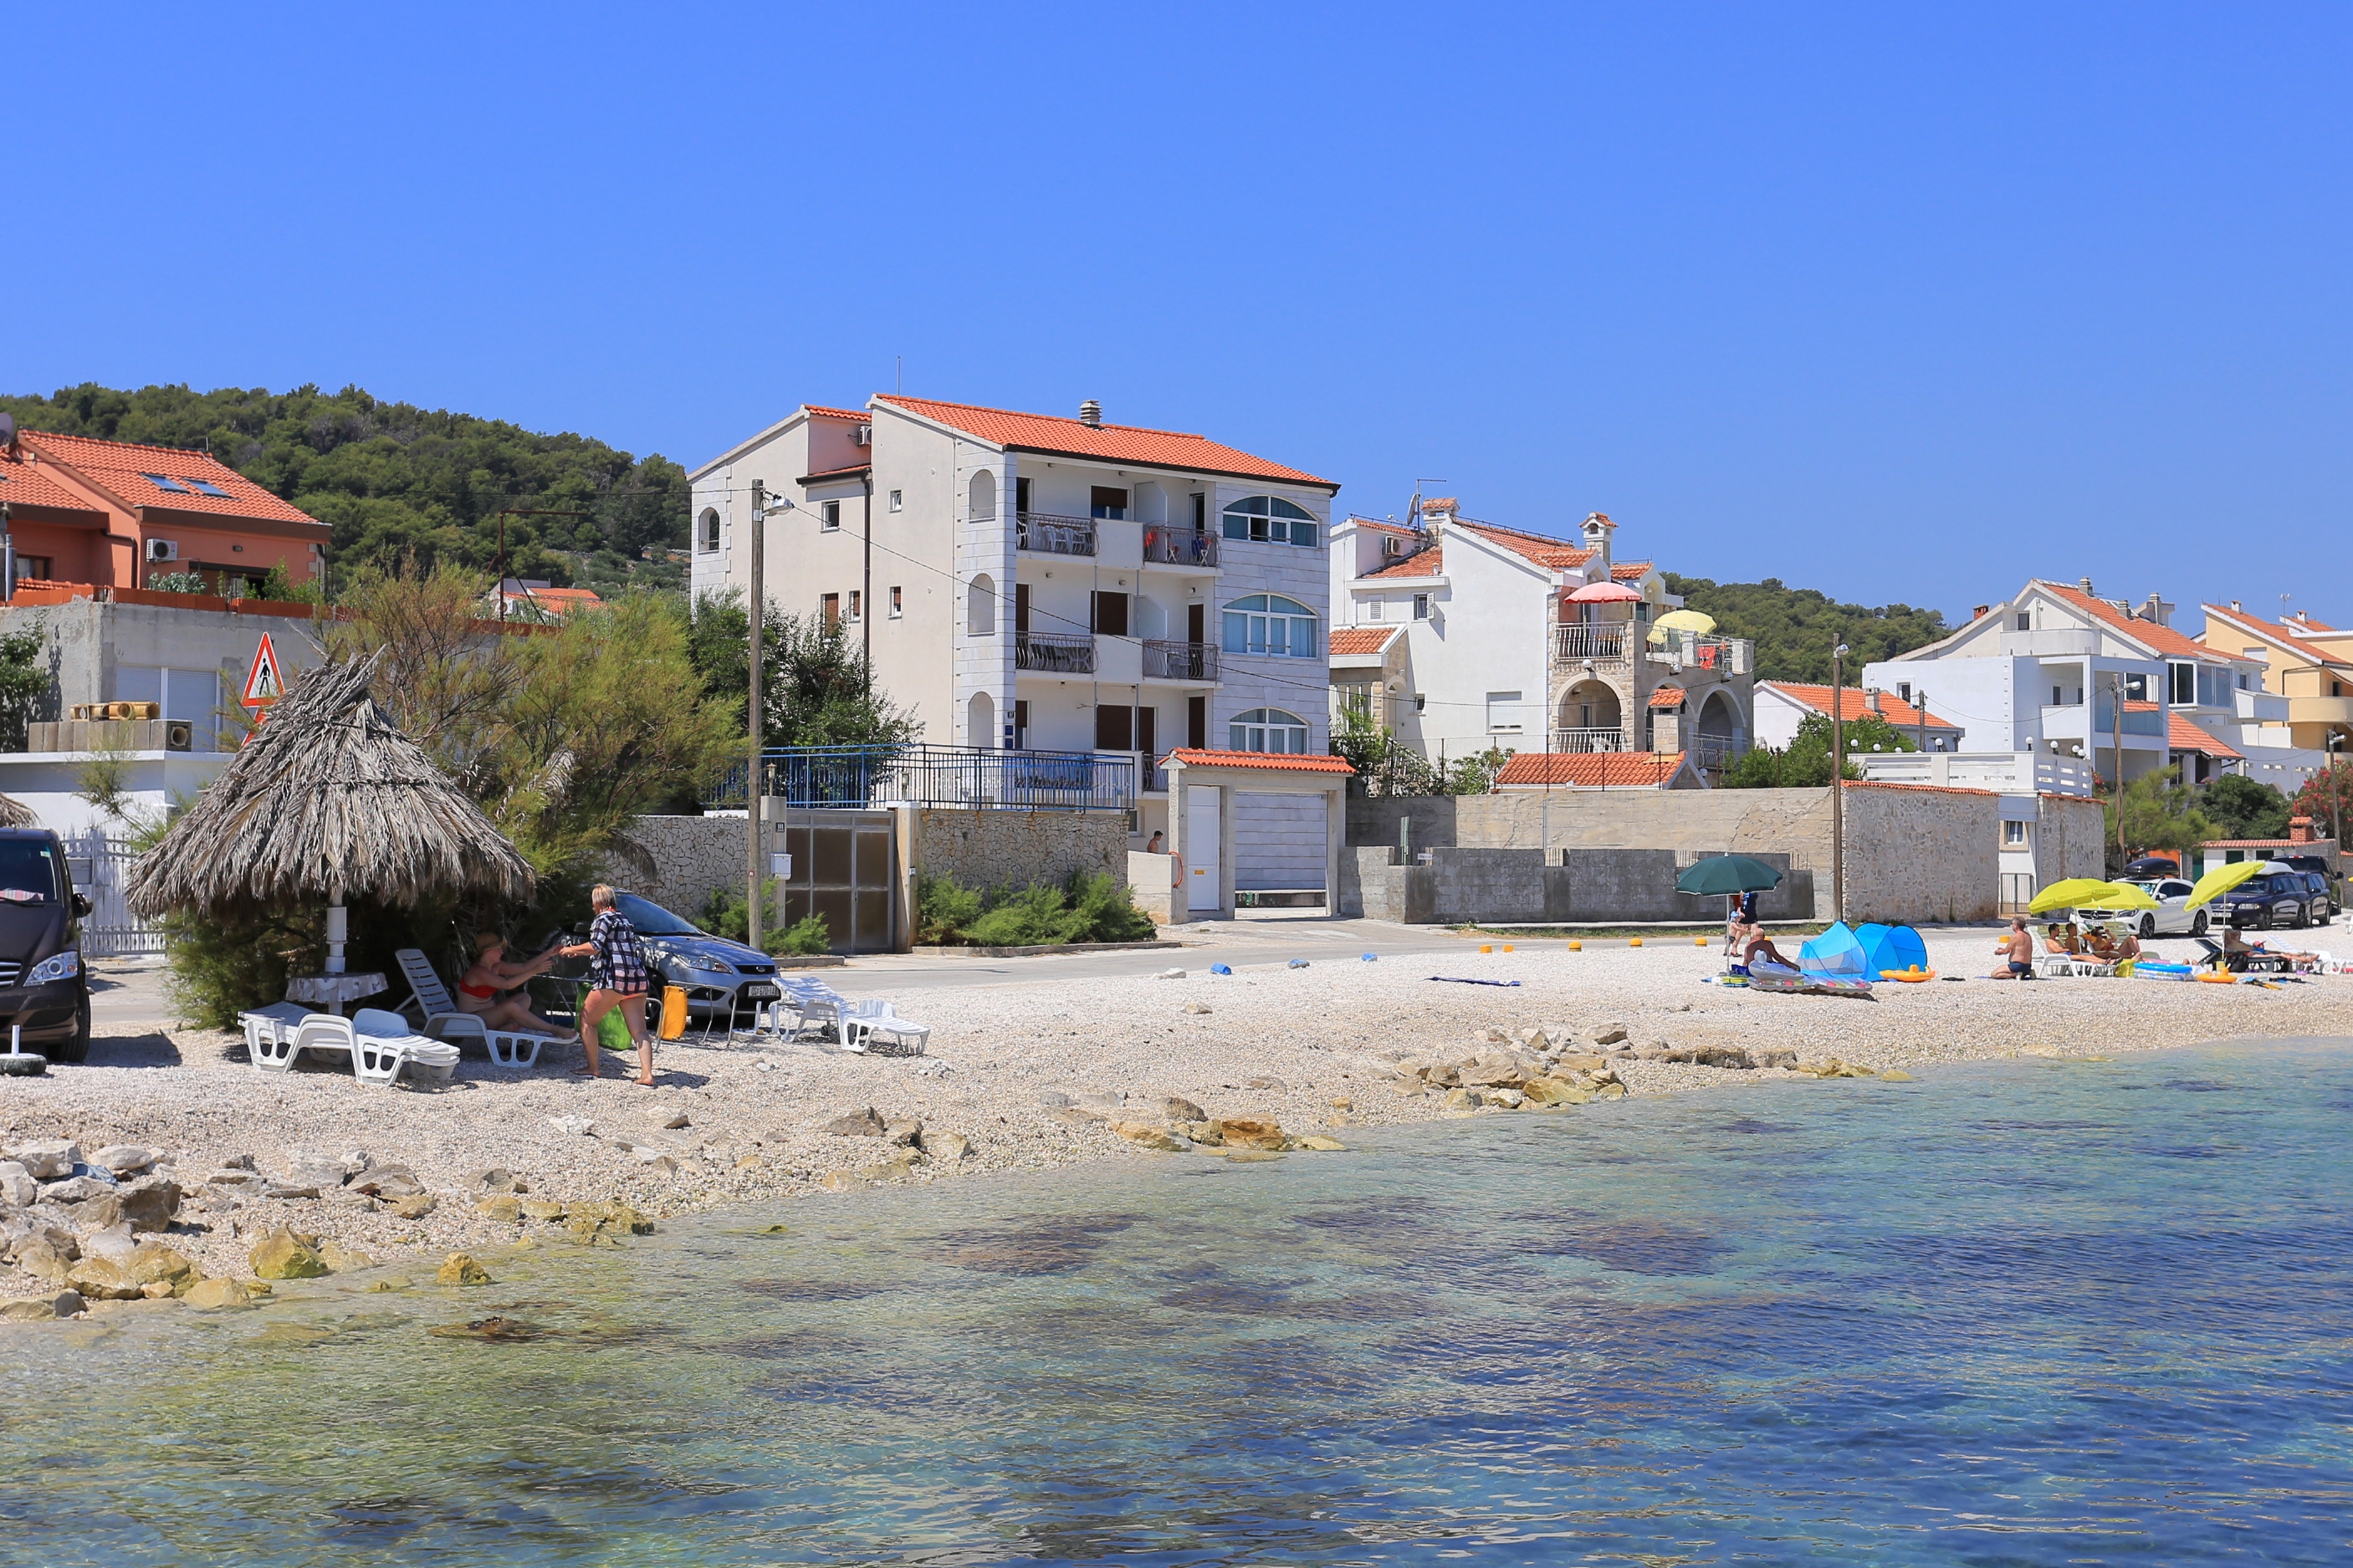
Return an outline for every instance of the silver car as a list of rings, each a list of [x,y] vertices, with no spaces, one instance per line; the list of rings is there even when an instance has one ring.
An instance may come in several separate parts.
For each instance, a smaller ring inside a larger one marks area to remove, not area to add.
[[[2087,909],[2078,912],[2083,918],[2094,920],[2117,920],[2132,923],[2138,936],[2144,939],[2158,936],[2203,936],[2211,922],[2206,906],[2192,911],[2186,905],[2194,887],[2190,882],[2176,878],[2124,879],[2123,885],[2137,888],[2157,900],[2158,907],[2151,910],[2105,910]]]

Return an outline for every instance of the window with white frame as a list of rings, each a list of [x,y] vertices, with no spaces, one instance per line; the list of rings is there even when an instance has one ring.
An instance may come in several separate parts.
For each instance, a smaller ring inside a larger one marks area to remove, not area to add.
[[[838,500],[828,500],[820,504],[821,531],[835,531],[839,528],[841,502]]]
[[[1305,753],[1309,746],[1309,729],[1305,721],[1295,714],[1279,709],[1265,708],[1248,710],[1238,715],[1229,724],[1229,745],[1231,750],[1261,752]]]
[[[705,509],[699,521],[698,542],[703,552],[715,552],[720,546],[721,517],[715,509]]]
[[[2027,844],[2027,824],[2021,820],[2006,820],[2003,824],[2003,843],[2006,847],[2021,848]]]
[[[1430,595],[1427,593],[1416,593],[1412,597],[1412,618],[1418,620],[1426,620],[1430,618]]]
[[[1303,658],[1318,657],[1318,643],[1315,613],[1303,604],[1281,595],[1261,594],[1244,596],[1223,606],[1223,650],[1229,654]]]
[[[1314,513],[1280,497],[1254,496],[1231,503],[1223,509],[1223,532],[1226,539],[1280,542],[1312,547],[1318,542],[1318,524]]]
[[[895,513],[902,511],[902,493],[901,489],[893,489],[889,491],[887,509],[889,512]]]
[[[1523,694],[1520,690],[1507,691],[1490,691],[1485,694],[1488,730],[1492,732],[1518,732],[1525,727],[1522,713]]]

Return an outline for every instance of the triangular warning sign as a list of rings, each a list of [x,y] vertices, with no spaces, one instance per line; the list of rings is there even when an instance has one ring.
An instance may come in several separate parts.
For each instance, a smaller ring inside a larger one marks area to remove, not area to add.
[[[265,632],[262,636],[240,700],[242,705],[255,709],[265,709],[283,696],[284,685],[277,657],[269,635]]]

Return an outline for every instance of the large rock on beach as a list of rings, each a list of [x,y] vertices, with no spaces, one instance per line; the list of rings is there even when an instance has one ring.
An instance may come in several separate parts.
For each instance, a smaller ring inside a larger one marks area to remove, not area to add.
[[[934,1162],[952,1164],[969,1156],[972,1151],[971,1142],[963,1134],[925,1127],[918,1140],[918,1145],[925,1157]]]
[[[85,1309],[85,1300],[74,1289],[60,1289],[30,1296],[0,1300],[0,1319],[25,1321],[48,1321],[74,1316]]]
[[[387,1206],[396,1217],[412,1220],[422,1218],[434,1212],[438,1201],[428,1194],[419,1194],[399,1198]]]
[[[64,1249],[45,1239],[26,1243],[18,1248],[14,1260],[17,1268],[36,1279],[56,1285],[64,1285],[75,1258]]]
[[[884,1126],[882,1135],[890,1144],[901,1147],[912,1147],[916,1144],[923,1131],[923,1125],[919,1120],[909,1119],[891,1121]]]
[[[339,1187],[343,1184],[347,1173],[341,1158],[312,1153],[297,1150],[288,1157],[281,1183],[284,1186],[325,1189]]]
[[[23,1165],[35,1180],[43,1182],[61,1180],[70,1176],[74,1166],[84,1163],[79,1143],[72,1141],[42,1141],[16,1145],[5,1152],[7,1159]]]
[[[136,1233],[164,1232],[176,1218],[184,1197],[177,1182],[164,1175],[148,1175],[126,1184],[117,1194],[122,1217]]]
[[[461,1180],[464,1190],[470,1194],[483,1195],[515,1192],[522,1189],[512,1172],[501,1167],[490,1167],[469,1172]]]
[[[520,1200],[512,1194],[501,1194],[481,1200],[475,1205],[475,1212],[487,1218],[508,1223],[515,1223],[521,1219]]]
[[[119,1177],[130,1176],[153,1166],[161,1160],[161,1152],[142,1145],[119,1144],[100,1148],[89,1156],[89,1163],[105,1168]]]
[[[183,1299],[189,1306],[202,1310],[215,1310],[248,1304],[253,1298],[246,1282],[227,1278],[211,1278],[199,1280],[188,1289]]]
[[[1201,1107],[1180,1096],[1165,1095],[1151,1102],[1151,1108],[1173,1124],[1197,1123],[1208,1120],[1208,1114]]]
[[[1225,1146],[1247,1149],[1281,1151],[1285,1146],[1286,1136],[1279,1123],[1270,1118],[1222,1118],[1214,1123]]]
[[[86,1257],[72,1266],[64,1283],[88,1300],[126,1300],[142,1299],[143,1295],[142,1282],[136,1278],[130,1264],[104,1258]]]
[[[1145,1148],[1163,1152],[1182,1152],[1187,1147],[1187,1142],[1161,1128],[1145,1123],[1116,1120],[1109,1124],[1110,1131],[1119,1137]]]
[[[37,1201],[37,1184],[26,1166],[17,1161],[0,1162],[0,1205],[15,1207],[28,1207]]]
[[[460,1287],[484,1286],[493,1283],[491,1277],[484,1268],[465,1252],[450,1253],[436,1274],[436,1285]]]
[[[258,1242],[251,1249],[248,1258],[257,1278],[266,1280],[280,1280],[322,1278],[330,1271],[319,1250],[282,1226]]]
[[[1622,1043],[1629,1037],[1626,1026],[1620,1023],[1609,1023],[1598,1026],[1588,1031],[1587,1040],[1594,1046],[1606,1047]]]
[[[74,1176],[42,1184],[38,1190],[38,1202],[79,1205],[95,1198],[113,1195],[117,1189],[115,1184],[90,1176]]]
[[[322,1242],[319,1249],[322,1260],[332,1273],[338,1274],[361,1270],[374,1267],[375,1260],[368,1254],[353,1249],[331,1238]]]
[[[820,1130],[827,1133],[839,1136],[882,1136],[885,1129],[882,1120],[871,1106],[842,1112],[823,1124]]]
[[[407,1165],[387,1164],[374,1167],[353,1178],[350,1184],[353,1190],[386,1201],[423,1194],[425,1186]]]

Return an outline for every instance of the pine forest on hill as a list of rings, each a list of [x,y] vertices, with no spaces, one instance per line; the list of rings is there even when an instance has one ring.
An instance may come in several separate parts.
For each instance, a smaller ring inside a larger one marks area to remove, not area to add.
[[[0,395],[0,405],[22,428],[186,448],[201,448],[332,527],[331,574],[370,564],[394,566],[412,552],[422,566],[446,560],[488,573],[498,567],[500,510],[579,512],[586,516],[510,516],[505,521],[510,574],[607,590],[628,583],[682,589],[685,571],[669,553],[685,547],[691,497],[685,470],[656,454],[641,458],[582,436],[538,434],[508,422],[378,400],[355,385],[331,394],[311,384],[280,394],[227,387],[200,394],[185,385],[119,390],[87,384],[44,396]]]
[[[1827,685],[1832,677],[1831,651],[1841,638],[1852,650],[1845,663],[1845,679],[1856,685],[1863,664],[1909,652],[1947,636],[1951,630],[1940,612],[1900,604],[1873,607],[1837,603],[1817,590],[1790,588],[1774,577],[1757,584],[1725,584],[1668,573],[1662,574],[1668,592],[1683,596],[1688,606],[1715,616],[1721,635],[1754,639],[1758,678]]]

